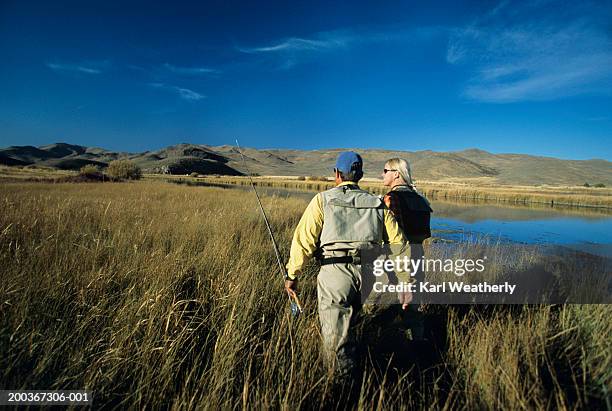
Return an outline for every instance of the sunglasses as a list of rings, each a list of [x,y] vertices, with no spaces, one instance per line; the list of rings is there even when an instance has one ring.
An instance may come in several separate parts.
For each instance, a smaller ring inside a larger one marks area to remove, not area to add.
[[[385,169],[387,168],[383,169],[383,173],[385,174],[390,171],[398,171],[395,169]]]

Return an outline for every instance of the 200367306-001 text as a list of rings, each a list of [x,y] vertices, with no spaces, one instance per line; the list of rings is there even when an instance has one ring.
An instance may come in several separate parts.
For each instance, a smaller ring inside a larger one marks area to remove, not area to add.
[[[0,405],[92,405],[93,397],[91,391],[79,390],[0,390]]]

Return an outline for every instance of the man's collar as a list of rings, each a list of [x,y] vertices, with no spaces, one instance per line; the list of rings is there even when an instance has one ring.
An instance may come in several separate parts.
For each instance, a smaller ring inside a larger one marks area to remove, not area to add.
[[[344,181],[337,185],[337,187],[339,187],[349,185],[357,186],[358,188],[358,184],[356,182],[348,181]]]

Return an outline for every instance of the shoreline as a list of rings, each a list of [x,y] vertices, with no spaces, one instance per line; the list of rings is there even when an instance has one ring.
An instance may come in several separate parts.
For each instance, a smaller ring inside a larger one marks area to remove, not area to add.
[[[428,198],[434,200],[465,200],[477,202],[498,203],[527,206],[534,205],[556,208],[584,208],[597,210],[612,214],[612,189],[606,188],[513,186],[487,186],[479,187],[467,184],[443,182],[421,182],[416,188]],[[322,191],[333,187],[334,183],[330,181],[301,181],[296,179],[261,177],[253,177],[253,181],[256,186],[271,188],[294,189],[305,191]],[[162,178],[170,181],[175,179],[187,183],[208,183],[208,184],[249,186],[251,181],[246,177],[206,176],[200,177],[157,175],[147,175],[147,178],[156,179]],[[368,179],[360,184],[361,187],[376,194],[385,194],[388,190],[375,180]]]

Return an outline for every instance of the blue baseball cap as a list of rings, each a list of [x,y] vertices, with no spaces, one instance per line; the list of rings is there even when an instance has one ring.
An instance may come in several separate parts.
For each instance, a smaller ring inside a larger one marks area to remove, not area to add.
[[[350,151],[342,152],[338,155],[335,168],[339,171],[346,174],[350,173],[352,171],[362,171],[363,162],[361,156],[354,152]]]

